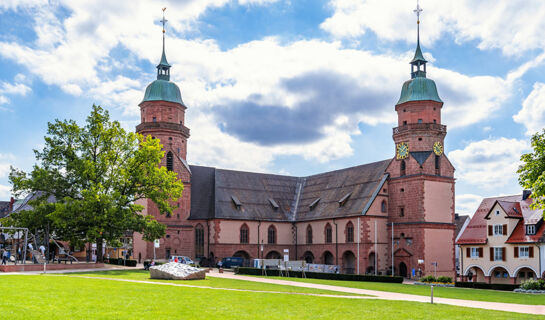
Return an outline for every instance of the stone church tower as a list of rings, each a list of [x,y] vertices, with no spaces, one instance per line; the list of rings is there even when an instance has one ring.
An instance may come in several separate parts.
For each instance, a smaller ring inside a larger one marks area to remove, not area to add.
[[[155,250],[157,258],[163,258],[173,255],[195,256],[193,245],[193,225],[187,222],[190,213],[191,173],[190,168],[186,161],[187,149],[187,141],[190,131],[185,125],[185,113],[186,107],[182,99],[179,87],[174,83],[170,81],[170,65],[166,59],[165,48],[165,35],[164,24],[165,20],[163,17],[163,48],[160,62],[157,66],[157,79],[147,86],[143,100],[139,105],[141,112],[141,122],[136,128],[136,132],[148,137],[159,139],[166,156],[161,160],[161,166],[165,166],[168,170],[176,172],[184,185],[183,197],[177,201],[178,208],[173,211],[172,215],[160,214],[157,206],[150,199],[146,199],[143,204],[145,208],[142,213],[146,215],[152,215],[161,223],[167,226],[166,236],[160,240],[160,247]],[[133,257],[140,260],[153,258],[153,243],[147,243],[141,239],[141,235],[135,235],[133,244],[134,250]]]
[[[405,273],[403,269],[410,273],[412,269],[433,272],[437,263],[437,272],[454,272],[454,200],[455,189],[454,168],[444,153],[444,139],[446,135],[446,126],[441,124],[441,110],[444,103],[439,97],[434,81],[426,77],[426,62],[421,51],[418,32],[417,48],[411,63],[411,79],[403,84],[400,98],[395,107],[398,117],[398,126],[393,129],[393,139],[395,143],[395,157],[388,168],[390,201],[389,206],[389,222],[394,224],[394,258],[396,273]]]

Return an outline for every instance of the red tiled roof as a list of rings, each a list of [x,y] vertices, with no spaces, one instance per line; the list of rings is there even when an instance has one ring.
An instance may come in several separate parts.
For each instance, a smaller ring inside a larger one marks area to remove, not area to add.
[[[487,235],[486,220],[484,219],[497,200],[502,201],[514,202],[519,200],[522,198],[521,195],[513,195],[511,196],[503,196],[499,197],[487,198],[483,199],[481,203],[464,231],[456,243],[459,244],[483,244],[487,242]]]
[[[526,235],[526,230],[524,220],[520,220],[506,242],[507,243],[528,243],[543,242],[544,238],[545,227],[545,223],[541,223],[540,227],[537,231],[535,235]]]

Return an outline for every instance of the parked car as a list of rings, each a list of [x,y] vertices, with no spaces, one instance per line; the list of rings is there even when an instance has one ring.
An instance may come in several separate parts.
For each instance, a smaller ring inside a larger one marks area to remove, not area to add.
[[[239,267],[243,266],[244,260],[243,258],[239,257],[226,257],[221,260],[221,266],[224,268],[228,268]]]
[[[172,262],[176,262],[184,264],[194,264],[194,261],[190,258],[186,256],[171,256],[170,260],[168,261]]]

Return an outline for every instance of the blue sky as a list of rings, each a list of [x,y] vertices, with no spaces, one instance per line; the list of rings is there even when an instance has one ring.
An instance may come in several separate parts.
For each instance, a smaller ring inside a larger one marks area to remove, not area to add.
[[[189,163],[225,168],[303,176],[394,157],[392,127],[396,126],[395,106],[403,82],[409,78],[409,62],[414,52],[416,36],[415,0],[332,0],[312,1],[254,0],[146,1],[2,0],[0,9],[0,198],[8,199],[10,189],[7,177],[10,165],[29,171],[35,159],[32,149],[41,148],[48,120],[72,118],[82,123],[94,102],[104,107],[130,131],[139,121],[138,105],[147,84],[154,79],[161,48],[161,7],[167,7],[167,57],[172,66],[172,78],[180,87],[187,107],[186,123],[193,133],[188,143]],[[456,169],[456,212],[472,214],[482,197],[520,192],[516,172],[521,154],[529,151],[530,135],[543,129],[545,121],[545,38],[541,35],[545,27],[545,2],[534,0],[478,0],[438,1],[422,0],[421,38],[424,54],[429,61],[428,76],[436,81],[440,97],[444,102],[442,123],[449,127],[444,150]]]

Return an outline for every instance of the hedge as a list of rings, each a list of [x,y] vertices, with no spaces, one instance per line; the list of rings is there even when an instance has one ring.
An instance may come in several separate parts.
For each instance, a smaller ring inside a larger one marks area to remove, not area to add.
[[[512,291],[515,289],[519,288],[519,285],[511,284],[492,284],[481,282],[456,282],[455,285],[457,287],[469,288],[480,289],[488,289],[497,290],[508,291]]]
[[[105,263],[116,265],[127,266],[132,267],[136,267],[137,263],[137,260],[126,260],[119,258],[120,259],[115,258],[111,258],[109,259],[105,259]]]
[[[305,272],[305,276],[308,278],[334,280],[359,281],[384,282],[395,283],[403,283],[403,277],[397,276],[386,276],[364,275],[345,274],[327,273],[309,272]],[[235,274],[262,275],[262,269],[258,268],[239,267],[235,269]],[[302,278],[302,271],[291,271],[285,272],[289,277]],[[279,270],[267,269],[266,272],[267,276],[279,276]]]

